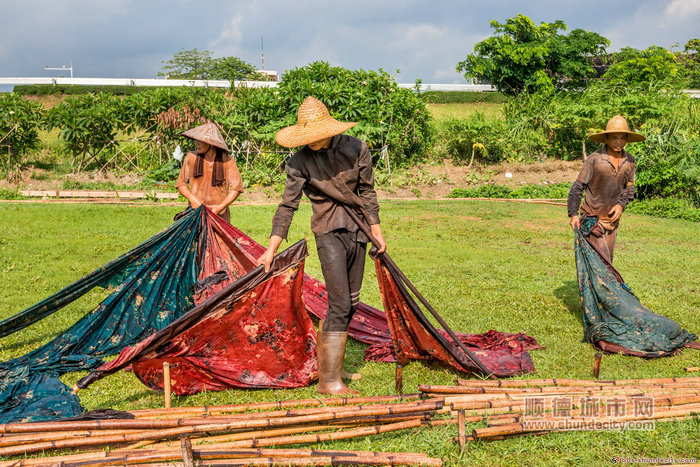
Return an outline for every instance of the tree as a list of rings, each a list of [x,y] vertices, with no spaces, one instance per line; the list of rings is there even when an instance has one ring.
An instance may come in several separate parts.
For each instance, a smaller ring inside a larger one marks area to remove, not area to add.
[[[685,73],[688,83],[687,83],[690,88],[696,89],[700,88],[700,39],[695,38],[689,40],[684,47],[684,53],[680,54],[680,58],[685,68]]]
[[[5,166],[9,173],[13,157],[25,154],[29,150],[36,148],[39,144],[38,126],[42,119],[43,109],[42,105],[28,100],[13,92],[0,95],[0,151],[7,154]]]
[[[210,79],[241,80],[249,79],[255,76],[255,68],[250,64],[236,57],[229,56],[229,57],[216,58],[211,61],[210,73],[211,73]]]
[[[681,64],[675,55],[662,47],[654,45],[642,50],[624,46],[619,52],[614,54],[611,60],[612,64],[608,69],[603,78],[615,83],[626,84],[645,84],[655,82],[661,83],[678,81],[681,77]]]
[[[158,76],[174,79],[202,79],[235,80],[249,79],[255,76],[255,70],[252,65],[236,57],[230,57],[212,58],[212,51],[195,49],[191,50],[182,49],[174,54],[170,60],[162,62],[164,65]]]
[[[472,78],[489,81],[501,92],[515,96],[521,92],[548,91],[566,88],[579,88],[585,86],[587,79],[596,76],[590,58],[604,53],[609,41],[599,34],[576,28],[567,35],[559,32],[567,29],[565,24],[559,20],[552,23],[541,22],[538,27],[525,15],[519,14],[502,24],[495,20],[490,23],[496,34],[476,44],[473,53],[457,64],[457,70],[463,72],[467,79]]]
[[[164,65],[158,76],[175,79],[208,79],[212,60],[211,56],[213,52],[206,50],[200,51],[196,48],[192,50],[186,50],[182,49],[174,54],[170,60],[162,62]]]

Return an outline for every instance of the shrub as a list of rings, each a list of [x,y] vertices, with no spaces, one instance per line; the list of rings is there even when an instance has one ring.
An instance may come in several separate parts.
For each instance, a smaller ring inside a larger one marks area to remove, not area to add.
[[[44,85],[18,85],[14,86],[14,92],[21,95],[34,95],[38,96],[51,95],[78,95],[96,93],[103,93],[117,95],[131,95],[153,90],[153,87],[140,86],[94,85],[53,85],[48,84]],[[164,87],[159,89],[169,89]]]
[[[513,189],[505,186],[497,185],[484,185],[473,188],[455,188],[447,197],[454,198],[501,198],[524,199],[566,199],[569,191],[571,187],[571,183],[557,183],[546,185],[526,185]]]
[[[22,155],[35,148],[40,144],[38,130],[43,114],[43,109],[41,105],[30,101],[15,93],[0,94],[0,152],[3,156],[7,153],[7,158],[3,157],[5,169],[9,171],[12,163],[12,159]]]
[[[695,222],[700,222],[700,208],[686,200],[675,198],[653,198],[655,199],[635,200],[627,206],[626,211],[634,213],[666,218],[670,218],[687,220]]]
[[[65,99],[58,105],[49,110],[46,121],[47,129],[60,128],[60,137],[73,155],[72,166],[74,170],[80,171],[94,162],[101,163],[107,158],[117,133],[125,124],[121,110],[121,100],[115,96],[104,94],[86,94]]]

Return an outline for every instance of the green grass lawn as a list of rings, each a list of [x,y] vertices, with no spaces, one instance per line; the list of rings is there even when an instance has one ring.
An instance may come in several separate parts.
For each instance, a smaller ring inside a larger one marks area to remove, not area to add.
[[[479,333],[494,329],[507,332],[526,332],[547,348],[531,352],[539,378],[590,378],[595,349],[582,341],[581,311],[573,254],[573,238],[564,207],[464,200],[439,201],[381,202],[382,223],[392,257],[455,331]],[[14,204],[0,202],[0,318],[11,316],[112,259],[169,225],[178,207]],[[417,429],[340,442],[324,443],[323,448],[394,451],[420,451],[446,459],[450,466],[465,463],[484,465],[611,465],[611,457],[700,457],[700,418],[681,422],[657,424],[654,431],[566,433],[469,444],[463,455],[450,440],[457,434],[456,426]],[[628,214],[623,217],[615,256],[617,268],[640,299],[650,309],[678,321],[690,331],[700,332],[700,254],[700,224]],[[78,393],[86,409],[111,408],[125,410],[163,406],[163,395],[146,389],[131,373],[119,372]],[[71,306],[16,334],[0,340],[0,360],[7,360],[34,349],[74,323],[105,294],[95,290]],[[620,356],[605,356],[600,375],[601,379],[687,376],[683,367],[700,365],[700,352],[686,349],[678,357],[650,360]],[[314,386],[293,390],[234,390],[175,398],[175,405],[211,405],[315,397]],[[363,374],[364,379],[351,385],[366,395],[392,394],[394,384],[394,365],[363,362],[364,345],[352,341],[348,349],[349,367]],[[275,206],[233,206],[231,216],[234,224],[260,242],[266,242]],[[453,384],[462,375],[445,366],[415,362],[404,368],[404,391],[415,392],[418,384]],[[303,203],[289,234],[290,243],[304,237],[309,238],[311,255],[306,261],[306,271],[319,278],[321,274],[309,225],[310,207]],[[372,306],[382,307],[372,266],[369,262],[361,299]],[[86,373],[73,373],[61,378],[70,386]]]
[[[496,103],[475,102],[477,103],[458,103],[440,104],[430,103],[426,106],[435,120],[460,119],[465,119],[477,113],[481,113],[484,117],[493,119],[498,118],[502,118],[502,112],[503,104]]]

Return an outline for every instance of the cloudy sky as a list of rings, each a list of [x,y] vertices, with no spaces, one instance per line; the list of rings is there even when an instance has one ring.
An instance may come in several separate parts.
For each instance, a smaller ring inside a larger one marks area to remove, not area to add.
[[[455,64],[472,51],[475,43],[490,35],[489,20],[502,21],[521,12],[537,22],[562,19],[570,29],[582,28],[602,34],[611,41],[610,52],[625,46],[644,48],[652,44],[679,49],[691,38],[700,36],[700,0],[590,0],[586,1],[436,0],[429,1],[359,0],[341,2],[328,0],[220,0],[0,0],[0,77],[38,76],[61,76],[60,72],[45,71],[44,66],[57,67],[73,63],[75,77],[107,77],[152,78],[162,68],[162,62],[181,49],[209,49],[217,56],[237,56],[259,67],[261,34],[264,36],[265,68],[283,71],[320,59],[349,68],[383,69],[393,74],[398,68],[397,82],[413,82],[417,77],[428,83],[465,83],[465,79],[455,71]]]

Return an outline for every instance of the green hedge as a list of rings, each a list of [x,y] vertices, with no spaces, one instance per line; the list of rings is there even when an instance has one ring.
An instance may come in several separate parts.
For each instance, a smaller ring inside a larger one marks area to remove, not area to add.
[[[525,185],[514,189],[506,186],[496,185],[484,185],[472,188],[455,188],[447,197],[454,198],[496,198],[527,199],[566,199],[571,187],[571,183],[557,183],[546,185]]]
[[[154,87],[138,86],[127,86],[107,85],[103,86],[97,85],[18,85],[14,87],[14,92],[21,95],[34,95],[38,96],[51,95],[78,95],[101,92],[116,95],[131,95],[154,89]]]
[[[507,97],[503,94],[499,92],[485,92],[463,91],[426,91],[421,94],[426,102],[431,103],[438,103],[442,104],[447,103],[475,103],[479,102],[490,103],[504,103],[507,101]]]
[[[656,199],[636,200],[627,206],[626,211],[634,213],[666,218],[689,220],[695,222],[700,222],[700,208],[688,201],[683,199],[673,198],[654,198]]]

